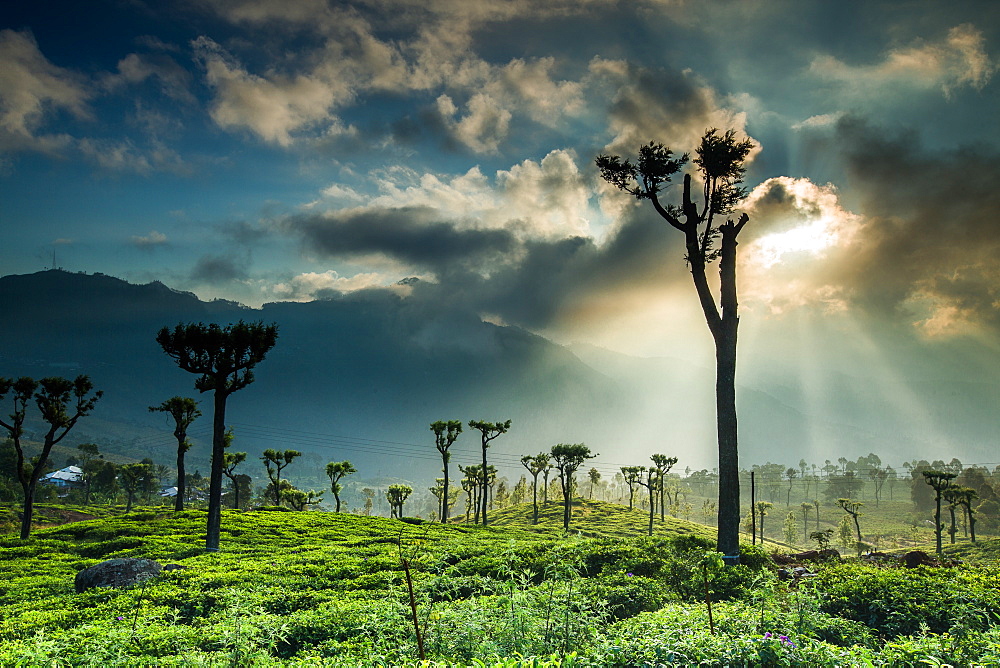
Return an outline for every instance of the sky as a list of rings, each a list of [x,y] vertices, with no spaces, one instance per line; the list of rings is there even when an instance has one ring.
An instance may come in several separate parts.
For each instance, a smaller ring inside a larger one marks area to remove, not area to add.
[[[13,0],[0,6],[0,274],[29,273],[54,266],[172,287],[255,306],[281,300],[305,301],[360,290],[380,290],[477,313],[485,320],[522,327],[562,343],[584,341],[633,355],[712,359],[711,343],[685,268],[681,238],[651,210],[601,181],[593,162],[598,154],[632,155],[649,140],[689,153],[707,128],[732,129],[754,142],[740,210],[751,216],[740,242],[741,370],[744,379],[795,376],[803,387],[831,369],[883,378],[967,379],[996,384],[1000,332],[1000,4],[986,0],[873,2],[672,0],[374,0],[346,3],[318,0],[95,0],[79,2]]]

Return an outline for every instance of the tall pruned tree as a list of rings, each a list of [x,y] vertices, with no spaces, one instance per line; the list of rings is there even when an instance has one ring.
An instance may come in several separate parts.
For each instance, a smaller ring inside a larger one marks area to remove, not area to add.
[[[596,457],[597,453],[591,453],[589,447],[582,443],[577,444],[557,444],[551,448],[551,456],[554,466],[559,473],[560,482],[563,490],[564,504],[564,530],[568,530],[571,518],[572,500],[575,473],[586,460]]]
[[[449,464],[451,455],[450,448],[462,432],[462,423],[458,419],[448,421],[436,421],[430,424],[430,429],[435,435],[435,445],[442,457],[443,465],[443,474],[442,497],[440,505],[439,514],[442,523],[447,523],[450,505],[449,500]]]
[[[503,422],[491,422],[472,420],[468,423],[470,428],[478,430],[481,434],[482,456],[482,469],[479,473],[483,476],[480,488],[481,499],[480,501],[482,522],[483,526],[487,526],[487,512],[488,494],[490,483],[488,479],[487,450],[491,441],[508,431],[511,425],[511,419]]]
[[[595,161],[605,181],[641,200],[649,200],[657,214],[684,235],[687,261],[699,300],[716,348],[716,401],[719,471],[718,550],[732,563],[738,562],[740,510],[737,415],[735,397],[735,377],[737,356],[738,308],[736,273],[738,236],[750,218],[744,212],[737,221],[731,219],[721,222],[717,219],[730,214],[747,193],[741,185],[745,172],[745,162],[754,144],[748,139],[740,140],[732,129],[722,134],[714,128],[703,134],[693,162],[702,184],[702,195],[699,202],[692,195],[692,174],[684,174],[681,204],[661,204],[660,192],[688,162],[688,154],[675,157],[670,149],[653,141],[641,147],[637,163],[617,156],[600,155]],[[718,303],[705,270],[717,258],[720,263],[720,286]]]
[[[357,472],[356,468],[352,465],[350,461],[346,460],[339,462],[329,462],[326,466],[326,474],[330,480],[331,484],[331,490],[335,498],[335,512],[340,512],[341,506],[340,493],[342,489],[341,479],[346,476]]]
[[[174,511],[180,511],[184,510],[185,486],[185,454],[190,448],[192,444],[187,440],[187,431],[194,420],[201,416],[201,412],[197,407],[197,402],[192,398],[175,396],[156,406],[151,406],[147,409],[151,412],[161,412],[170,415],[174,423],[173,434],[177,442],[176,466],[177,470],[177,493],[175,498]]]
[[[935,493],[935,521],[936,553],[940,556],[942,553],[942,535],[943,525],[941,521],[941,502],[944,491],[953,485],[951,481],[958,475],[955,473],[942,471],[942,470],[931,469],[921,471],[924,478],[925,483],[931,487]]]
[[[533,476],[533,524],[537,525],[538,521],[538,477],[549,465],[550,461],[548,453],[540,453],[533,456],[527,455],[523,456],[520,460],[522,464]]]
[[[287,449],[289,450],[280,451],[273,449],[265,449],[260,459],[264,462],[269,480],[271,481],[271,488],[275,498],[275,505],[280,505],[282,497],[281,494],[281,471],[289,465],[295,458],[300,457],[302,453],[296,450]]]
[[[60,377],[46,377],[36,381],[28,376],[17,379],[0,378],[0,401],[4,400],[8,394],[12,394],[13,410],[6,420],[0,419],[0,424],[7,432],[16,452],[15,473],[23,492],[23,501],[20,534],[20,539],[27,539],[30,535],[36,485],[47,464],[52,448],[63,439],[81,418],[90,414],[103,392],[93,390],[93,384],[87,375],[79,375],[73,381]],[[22,438],[28,403],[33,400],[43,420],[48,426],[43,437],[41,452],[29,462],[26,461]]]
[[[467,493],[466,522],[470,520],[470,509],[473,510],[473,522],[478,525],[479,519],[480,506],[479,499],[479,490],[483,480],[483,468],[479,465],[473,465],[465,466],[459,465],[459,470],[464,476],[461,482],[463,490]]]
[[[248,323],[241,321],[224,327],[214,323],[180,323],[172,329],[165,327],[158,332],[156,340],[166,354],[174,360],[182,370],[198,375],[194,387],[200,392],[213,392],[213,439],[206,538],[206,551],[217,551],[219,547],[221,522],[222,485],[226,426],[225,416],[227,400],[231,394],[248,386],[254,379],[253,369],[263,360],[276,343],[278,334],[276,324],[266,325],[261,322]]]

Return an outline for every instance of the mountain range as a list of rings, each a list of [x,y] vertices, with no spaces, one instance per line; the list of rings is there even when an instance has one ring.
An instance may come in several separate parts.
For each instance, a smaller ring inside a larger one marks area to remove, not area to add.
[[[681,467],[714,467],[714,371],[678,358],[638,358],[583,344],[564,346],[519,328],[494,324],[444,304],[427,304],[387,290],[360,291],[311,302],[279,302],[252,309],[230,301],[205,301],[157,282],[137,285],[107,275],[49,271],[0,278],[0,309],[6,322],[0,330],[0,376],[89,375],[106,396],[72,434],[75,441],[93,440],[108,452],[170,464],[173,454],[171,429],[162,416],[146,409],[176,394],[198,397],[209,414],[212,401],[193,390],[193,376],[178,369],[154,341],[158,329],[182,322],[262,321],[279,325],[278,344],[256,370],[256,382],[231,397],[227,417],[235,427],[239,448],[256,457],[264,448],[299,449],[315,462],[349,458],[361,470],[405,477],[433,476],[441,465],[428,424],[439,419],[513,420],[510,432],[490,444],[496,462],[518,476],[519,456],[548,450],[556,442],[585,442],[599,455],[595,464],[609,474],[622,465],[644,463],[653,451],[679,456]],[[886,409],[886,397],[863,379],[831,374],[821,401],[824,414],[809,413],[817,398],[808,403],[793,377],[738,387],[743,465],[773,461],[795,466],[802,457],[815,463],[876,452],[886,461],[900,461],[934,445],[919,424],[906,424]],[[1000,426],[995,407],[996,383],[981,388],[912,380],[904,389],[935,407],[929,418],[946,431],[952,415],[955,434],[970,446],[963,453],[941,453],[984,461]],[[466,431],[453,449],[455,463],[474,463],[479,456],[478,434]],[[207,468],[210,417],[196,423],[192,461]]]

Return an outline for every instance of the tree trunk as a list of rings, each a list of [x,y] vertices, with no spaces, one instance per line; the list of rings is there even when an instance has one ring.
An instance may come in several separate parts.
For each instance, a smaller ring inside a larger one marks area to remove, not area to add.
[[[22,513],[20,535],[20,539],[28,539],[30,535],[35,489],[35,482],[33,478],[29,483],[27,487],[23,489],[25,496],[23,504]]]
[[[572,497],[572,480],[565,476],[561,475],[561,480],[563,488],[564,498],[564,530],[568,531],[570,522]]]
[[[738,468],[738,436],[735,394],[736,350],[737,338],[737,320],[733,315],[732,322],[723,322],[723,333],[717,341],[717,380],[716,384],[719,476],[718,548],[725,556],[739,556],[740,487]]]
[[[184,460],[185,458],[184,445],[185,438],[178,438],[177,465],[177,492],[175,497],[174,508],[175,511],[184,511],[185,482],[185,471]]]
[[[487,527],[487,513],[488,491],[489,486],[488,483],[487,458],[487,447],[485,442],[482,447],[482,470],[481,509],[482,525]]]
[[[225,379],[219,379],[214,394],[213,447],[212,451],[206,541],[206,551],[219,551],[221,524],[222,473],[225,448],[225,414],[228,395],[224,390],[218,388],[225,383]]]
[[[538,524],[538,500],[537,495],[537,472],[533,479],[533,524],[536,525]]]
[[[333,491],[335,498],[335,512],[340,512],[341,504],[338,492],[334,489]]]
[[[447,454],[443,454],[443,470],[444,478],[442,500],[442,506],[440,515],[442,524],[446,524],[448,520],[449,504],[449,470]],[[338,505],[338,513],[339,511],[339,503]]]

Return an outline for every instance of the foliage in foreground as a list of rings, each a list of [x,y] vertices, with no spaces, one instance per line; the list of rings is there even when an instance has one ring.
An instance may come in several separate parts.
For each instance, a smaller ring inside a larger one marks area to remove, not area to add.
[[[0,665],[416,665],[418,653],[401,556],[412,565],[417,615],[429,665],[537,666],[730,665],[964,665],[1000,663],[1000,573],[995,566],[904,571],[848,563],[827,568],[795,589],[777,581],[765,553],[746,547],[746,565],[725,569],[709,558],[711,539],[683,533],[669,538],[594,539],[501,528],[461,527],[327,513],[224,512],[222,552],[204,553],[204,511],[178,513],[137,513],[38,530],[34,539],[0,538]],[[115,556],[147,557],[184,566],[135,589],[74,592],[73,578],[80,569]],[[713,604],[713,634],[704,602],[706,571]]]

